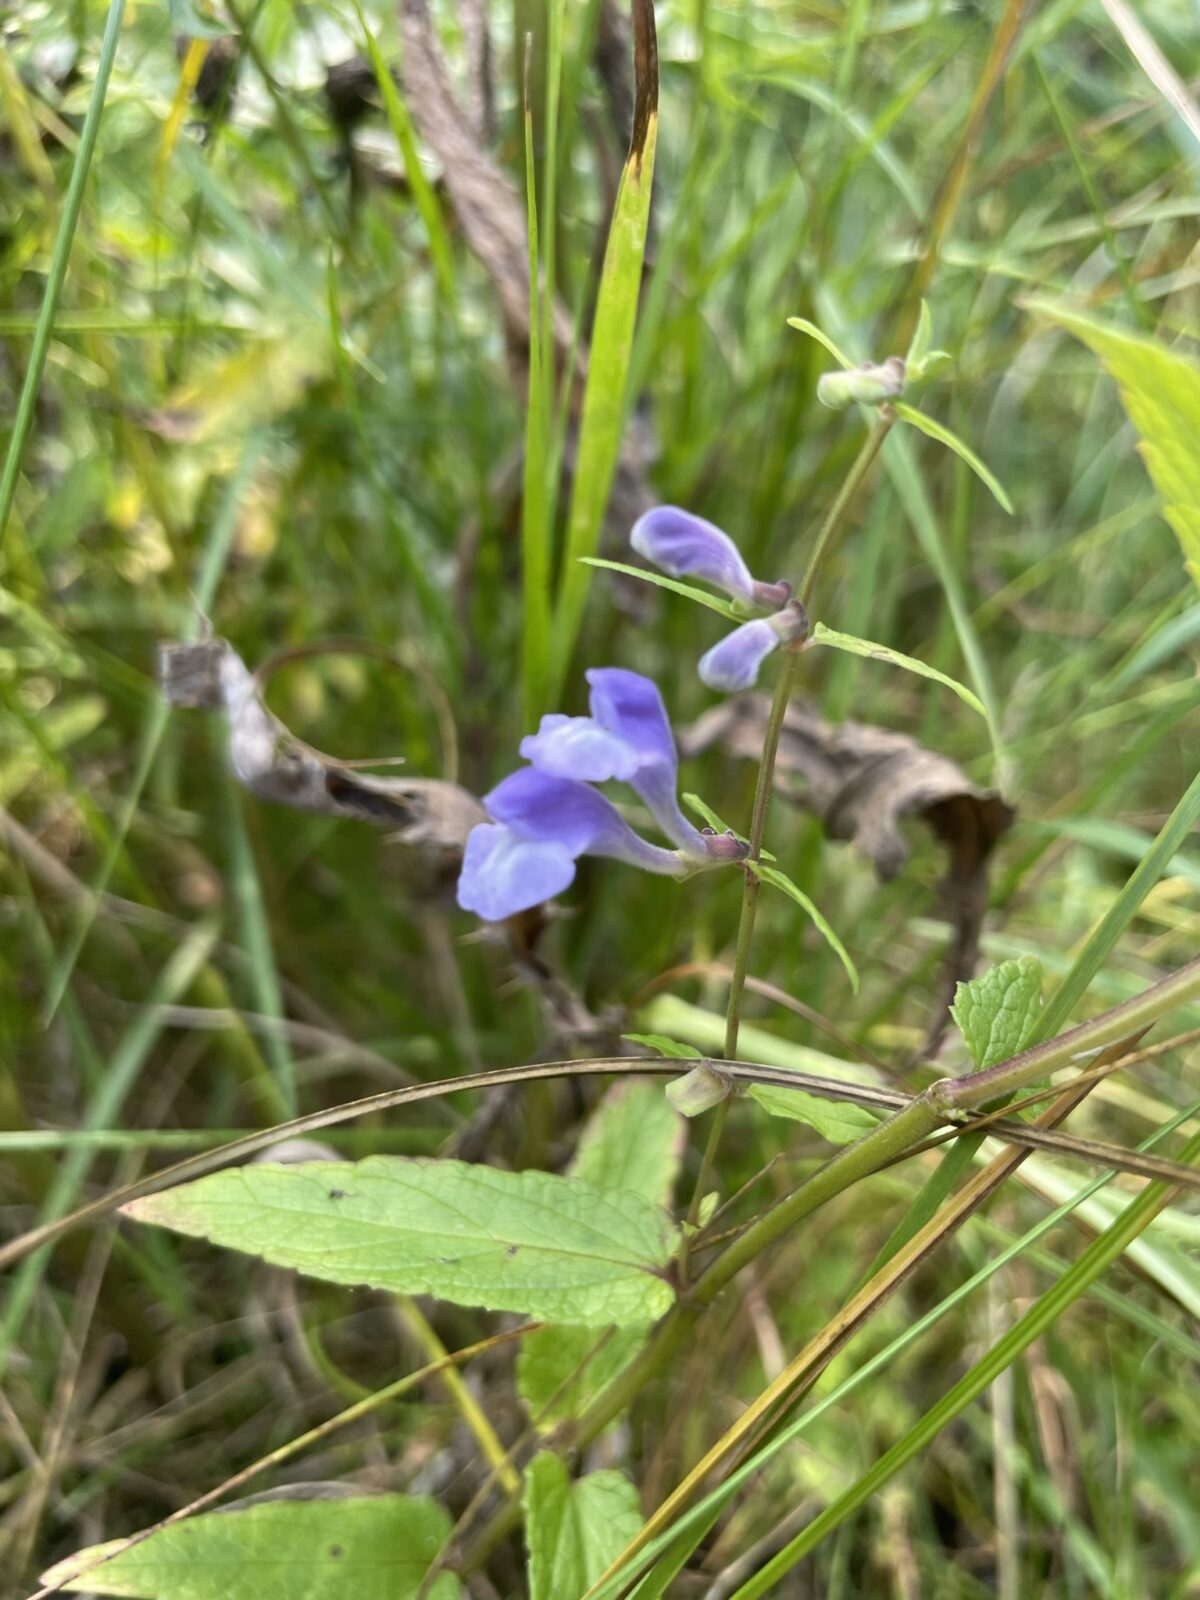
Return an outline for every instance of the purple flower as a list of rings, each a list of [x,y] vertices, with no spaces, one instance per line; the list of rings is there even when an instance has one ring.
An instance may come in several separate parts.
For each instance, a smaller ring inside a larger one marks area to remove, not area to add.
[[[553,897],[573,882],[577,857],[587,854],[615,857],[652,872],[681,876],[689,867],[677,852],[658,847],[638,837],[609,801],[586,783],[526,767],[508,776],[483,799],[492,822],[475,827],[468,838],[458,888],[458,904],[489,921],[501,920]]]
[[[631,544],[636,551],[674,577],[695,577],[721,588],[743,604],[773,611],[774,615],[745,622],[705,654],[699,664],[699,674],[705,685],[723,692],[736,692],[754,686],[762,661],[782,643],[802,638],[808,627],[803,608],[791,600],[791,586],[783,581],[771,584],[754,579],[733,541],[716,526],[677,507],[661,506],[642,515],[631,532]],[[669,792],[674,799],[673,774]]]
[[[574,881],[576,860],[583,854],[609,856],[655,873],[683,877],[700,867],[744,859],[747,847],[732,836],[698,831],[681,813],[677,798],[677,751],[660,692],[650,679],[619,668],[589,671],[591,717],[545,716],[537,733],[523,739],[519,751],[533,764],[506,777],[483,801],[492,821],[477,826],[468,837],[458,888],[458,904],[489,921],[499,921],[553,897]],[[677,849],[653,845],[632,830],[609,800],[590,785],[611,779],[626,781],[644,801]]]
[[[723,693],[737,693],[755,685],[762,661],[782,643],[802,636],[807,630],[807,619],[798,604],[794,602],[769,618],[752,620],[739,626],[704,654],[698,665],[699,677],[709,687]]]
[[[674,506],[659,506],[644,514],[636,523],[629,539],[635,551],[673,577],[693,577],[719,588],[750,606],[781,607],[790,598],[791,586],[784,582],[771,584],[754,579],[738,549],[729,536],[710,522]]]
[[[658,687],[647,677],[621,668],[592,669],[586,674],[590,687],[591,717],[544,716],[537,733],[521,740],[520,754],[543,773],[595,782],[617,779],[628,783],[646,804],[665,833],[678,847],[698,856],[705,853],[700,833],[683,815],[677,801],[677,754],[672,730]]]

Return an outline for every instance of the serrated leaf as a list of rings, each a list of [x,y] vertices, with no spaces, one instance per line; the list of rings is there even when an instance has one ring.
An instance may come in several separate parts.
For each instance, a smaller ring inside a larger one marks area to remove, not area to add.
[[[654,1205],[665,1206],[669,1203],[682,1158],[685,1136],[683,1124],[667,1103],[660,1083],[628,1080],[612,1086],[590,1118],[568,1169],[571,1176],[600,1188],[635,1193]],[[698,1059],[699,1051],[658,1034],[644,1038],[665,1054]]]
[[[859,977],[856,967],[835,931],[811,899],[780,870],[763,862],[759,861],[745,863],[761,879],[784,892],[804,910],[835,953],[846,971],[853,991],[857,993],[859,988]]]
[[[810,639],[812,645],[824,645],[865,658],[877,659],[937,682],[948,688],[973,710],[986,719],[986,711],[981,701],[965,685],[921,661],[881,644],[830,629],[818,622],[814,626]]]
[[[263,1600],[267,1596],[301,1600],[415,1600],[423,1576],[452,1529],[448,1515],[433,1500],[389,1494],[365,1497],[265,1502],[240,1509],[201,1514],[165,1529],[75,1580],[69,1576],[87,1561],[121,1545],[120,1539],[92,1547],[56,1565],[41,1578],[45,1584],[60,1583],[64,1591],[128,1597],[132,1600]],[[436,1579],[428,1591],[430,1600],[455,1600],[461,1593],[457,1579],[447,1572]]]
[[[125,1206],[125,1214],[254,1255],[321,1279],[411,1294],[428,1293],[455,1303],[586,1325],[649,1323],[667,1311],[675,1296],[662,1274],[678,1243],[678,1231],[664,1211],[634,1193],[609,1191],[573,1178],[532,1171],[516,1173],[454,1161],[374,1156],[361,1161],[246,1166],[214,1174]]]
[[[827,1100],[804,1091],[765,1085],[752,1085],[748,1094],[771,1114],[799,1121],[811,1127],[829,1142],[840,1145],[852,1143],[877,1126],[879,1121],[863,1108],[851,1103]]]
[[[1013,511],[1011,500],[997,478],[972,449],[948,428],[906,403],[895,401],[893,407],[897,416],[928,436],[943,444],[962,459],[986,486],[1003,509],[1011,515]]]
[[[727,619],[737,622],[745,621],[745,613],[740,611],[730,602],[713,595],[691,584],[625,563],[597,557],[580,557],[581,562],[588,566],[619,572],[680,595],[715,612]]]
[[[526,1534],[529,1553],[528,1582],[529,1600],[574,1600],[584,1594],[642,1528],[636,1490],[621,1473],[610,1470],[595,1472],[573,1483],[563,1462],[551,1452],[541,1452],[527,1468],[525,1494]]]
[[[701,1052],[694,1047],[674,1040],[664,1035],[655,1033],[647,1034],[630,1033],[621,1035],[624,1040],[643,1045],[670,1059],[697,1060],[703,1059]]]
[[[685,1128],[657,1082],[629,1081],[613,1085],[589,1120],[569,1168],[570,1175],[602,1188],[631,1191],[655,1204],[668,1204],[685,1148]],[[517,1361],[517,1387],[531,1415],[544,1430],[581,1414],[593,1397],[632,1360],[646,1340],[640,1328],[618,1328],[605,1336],[592,1327],[556,1325],[537,1330],[522,1341]],[[660,1035],[625,1036],[669,1054],[698,1059],[700,1052]]]
[[[951,1012],[978,1069],[984,1070],[1017,1054],[1025,1047],[1041,1009],[1042,967],[1038,960],[1027,956],[1001,963],[967,983],[958,984]]]
[[[581,1416],[594,1398],[627,1366],[646,1344],[647,1334],[642,1328],[616,1328],[606,1336],[593,1327],[557,1325],[537,1330],[521,1341],[516,1367],[517,1389],[530,1415],[541,1431],[549,1431],[560,1423]]]
[[[1117,384],[1123,406],[1139,436],[1139,449],[1152,480],[1164,501],[1164,516],[1177,535],[1192,579],[1200,585],[1200,365],[1154,340],[1131,334],[1051,302],[1033,299],[1029,307],[1074,334],[1098,355]]]
[[[855,365],[822,330],[806,319],[798,317],[787,318],[788,326],[804,333],[822,345],[843,369],[849,370]]]

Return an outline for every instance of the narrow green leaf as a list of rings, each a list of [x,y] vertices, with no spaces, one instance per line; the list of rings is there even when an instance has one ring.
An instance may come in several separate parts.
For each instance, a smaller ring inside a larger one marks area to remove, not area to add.
[[[927,664],[884,645],[830,629],[818,621],[813,628],[810,641],[811,645],[826,645],[861,657],[881,660],[939,683],[948,688],[973,710],[986,719],[986,709],[977,696],[963,684]]]
[[[814,324],[803,318],[793,317],[787,319],[788,326],[804,333],[822,345],[844,370],[851,370],[856,364],[840,350],[833,340]]]
[[[1200,364],[1158,342],[1102,323],[1062,305],[1036,298],[1026,302],[1027,306],[1072,333],[1096,353],[1118,386],[1122,403],[1140,438],[1139,448],[1153,483],[1164,500],[1164,517],[1176,533],[1192,578],[1200,586],[1200,401]]]
[[[328,1281],[438,1296],[453,1302],[585,1325],[640,1324],[652,1321],[669,1309],[674,1294],[662,1274],[678,1243],[678,1232],[664,1211],[633,1193],[604,1190],[578,1179],[533,1171],[518,1173],[452,1161],[373,1156],[362,1161],[250,1166],[225,1171],[129,1204],[125,1214],[254,1255]]]
[[[745,863],[762,880],[781,890],[797,903],[805,911],[838,958],[846,972],[854,992],[859,990],[859,976],[856,968],[840,939],[828,921],[808,896],[799,889],[786,874],[774,867],[761,861]]]
[[[878,1119],[862,1108],[850,1103],[827,1100],[800,1090],[786,1089],[768,1085],[752,1085],[748,1095],[772,1115],[799,1121],[811,1127],[830,1143],[844,1145],[852,1143],[877,1126]]]
[[[101,114],[116,53],[126,0],[110,0],[95,76],[53,248],[49,270],[0,479],[0,541],[5,534],[16,493],[24,447],[33,423],[37,396],[40,385],[96,141]]]
[[[932,317],[927,300],[921,299],[917,323],[905,360],[906,368],[910,375],[919,373],[932,347]]]
[[[646,1046],[671,1059],[692,1060],[702,1060],[702,1053],[693,1046],[676,1041],[664,1035],[656,1033],[643,1034],[632,1033],[621,1035],[625,1040]]]
[[[1000,482],[970,447],[949,429],[906,403],[895,401],[892,406],[899,417],[928,436],[940,442],[959,456],[977,475],[1005,511],[1011,515],[1013,511],[1012,503]]]
[[[631,147],[619,186],[604,259],[591,336],[587,377],[583,396],[575,476],[567,522],[566,550],[554,619],[553,664],[549,699],[557,702],[578,636],[592,575],[583,558],[595,554],[617,464],[627,410],[627,384],[646,245],[658,120],[658,57],[652,0],[636,0],[634,11],[636,97]]]
[[[547,467],[548,457],[550,392],[543,369],[543,320],[540,307],[539,244],[532,111],[527,84],[524,120],[530,303],[530,331],[522,505],[522,576],[523,590],[522,649],[525,725],[532,728],[546,708],[546,682],[549,664],[551,587],[551,496]],[[549,238],[555,232],[552,217]]]
[[[859,1478],[735,1593],[731,1600],[754,1600],[777,1591],[776,1585],[806,1555],[872,1497],[978,1397],[1063,1315],[1141,1234],[1168,1200],[1171,1190],[1163,1183],[1150,1183],[1121,1213],[1115,1221],[1086,1249],[1075,1264],[1040,1297],[959,1381]],[[1179,1159],[1190,1163],[1200,1157],[1200,1138],[1197,1134],[1186,1146]]]
[[[1041,1007],[1042,965],[1036,958],[1025,956],[1000,963],[969,982],[958,984],[951,1012],[978,1069],[984,1070],[1020,1053],[1029,1041]]]
[[[416,135],[408,109],[362,8],[361,0],[351,0],[381,96],[385,113],[400,152],[408,185],[428,238],[431,257],[439,283],[452,305],[456,294],[453,261],[448,237],[437,196],[421,164]]]
[[[587,566],[616,571],[680,595],[715,612],[731,621],[742,622],[746,616],[730,602],[690,584],[628,564],[603,558],[585,556],[579,559]]]
[[[272,1501],[195,1516],[160,1531],[74,1580],[70,1574],[123,1543],[118,1539],[81,1551],[43,1574],[43,1583],[59,1583],[67,1591],[127,1597],[131,1600],[263,1600],[267,1595],[303,1600],[415,1600],[424,1574],[450,1534],[450,1517],[431,1499],[390,1494],[349,1498]],[[457,1578],[445,1572],[427,1590],[429,1600],[455,1600],[461,1592]]]
[[[566,1600],[583,1595],[643,1525],[635,1489],[619,1472],[604,1469],[572,1483],[564,1463],[552,1452],[541,1452],[527,1468],[525,1493],[526,1533],[529,1552],[528,1579],[529,1600]]]

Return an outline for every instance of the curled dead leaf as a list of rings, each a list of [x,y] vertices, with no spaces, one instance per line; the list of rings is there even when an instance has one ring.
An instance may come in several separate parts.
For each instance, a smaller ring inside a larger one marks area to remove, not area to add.
[[[828,724],[803,702],[795,701],[788,707],[776,764],[776,789],[816,812],[831,838],[851,841],[871,858],[883,880],[899,874],[910,854],[901,826],[910,815],[922,819],[948,851],[948,864],[940,890],[943,913],[952,928],[952,940],[943,971],[939,1002],[925,1051],[931,1051],[943,1034],[956,984],[969,979],[975,968],[980,930],[987,903],[987,871],[991,852],[1015,819],[1015,811],[998,793],[975,786],[957,764],[906,735],[860,723]],[[747,695],[725,701],[682,732],[680,743],[684,754],[696,754],[717,744],[730,755],[759,759],[770,702],[764,695]]]
[[[228,718],[230,763],[239,781],[258,797],[292,808],[392,828],[388,842],[411,854],[413,886],[426,892],[441,891],[456,877],[468,833],[487,816],[478,800],[459,785],[442,780],[417,778],[380,778],[362,774],[316,750],[294,735],[263,701],[259,679],[224,639],[212,637],[195,644],[165,644],[160,649],[160,683],[171,705],[223,710]]]

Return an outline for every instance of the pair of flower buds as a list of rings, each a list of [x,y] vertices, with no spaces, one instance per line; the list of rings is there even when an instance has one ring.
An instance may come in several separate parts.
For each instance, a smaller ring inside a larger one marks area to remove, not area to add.
[[[704,868],[745,859],[747,846],[732,835],[697,829],[681,812],[677,794],[678,757],[670,722],[658,688],[649,678],[621,667],[589,670],[590,716],[544,715],[537,732],[522,739],[519,753],[530,764],[507,777],[483,799],[491,821],[478,825],[468,837],[457,893],[459,905],[488,921],[500,921],[560,894],[573,880],[580,855],[608,856],[655,873],[681,878]],[[733,542],[717,527],[675,507],[659,507],[642,516],[631,533],[633,549],[673,577],[699,579],[723,590],[741,605],[771,612],[743,622],[701,658],[698,674],[710,688],[734,693],[752,686],[766,657],[782,644],[802,638],[808,627],[803,610],[792,598],[789,584],[756,581]],[[674,849],[652,844],[635,832],[595,785],[612,780],[627,783],[643,802]]]

